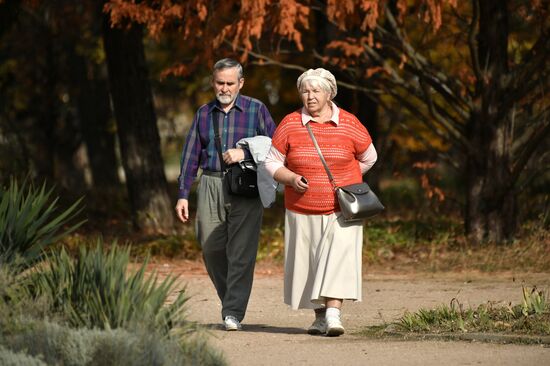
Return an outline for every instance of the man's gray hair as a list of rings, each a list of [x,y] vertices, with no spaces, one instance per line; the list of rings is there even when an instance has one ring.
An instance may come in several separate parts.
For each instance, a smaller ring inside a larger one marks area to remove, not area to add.
[[[217,61],[214,65],[213,69],[213,73],[219,70],[221,70],[229,68],[237,68],[238,73],[239,75],[239,79],[243,78],[244,77],[242,65],[237,61],[233,59],[229,58],[225,58]]]

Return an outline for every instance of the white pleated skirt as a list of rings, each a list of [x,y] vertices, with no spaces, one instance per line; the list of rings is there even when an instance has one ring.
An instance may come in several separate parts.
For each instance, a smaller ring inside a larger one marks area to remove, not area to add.
[[[362,221],[351,223],[344,223],[339,212],[328,215],[305,215],[286,210],[285,221],[284,302],[294,309],[313,309],[321,307],[325,302],[327,298],[361,301],[362,293],[362,252],[363,232]]]

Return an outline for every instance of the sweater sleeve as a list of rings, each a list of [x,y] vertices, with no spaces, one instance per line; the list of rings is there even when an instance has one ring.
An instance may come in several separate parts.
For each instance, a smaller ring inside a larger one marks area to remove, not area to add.
[[[266,156],[265,165],[266,172],[267,170],[272,177],[273,177],[276,171],[280,168],[284,166],[285,158],[285,156],[281,153],[273,146],[271,146],[270,150]]]
[[[358,162],[359,160],[359,165],[361,170],[361,174],[363,175],[374,165],[377,160],[377,153],[375,148],[373,144],[371,143],[367,149],[362,153],[357,156]]]

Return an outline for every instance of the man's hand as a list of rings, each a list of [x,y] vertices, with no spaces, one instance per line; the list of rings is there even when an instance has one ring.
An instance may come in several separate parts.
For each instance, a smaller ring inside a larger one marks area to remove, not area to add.
[[[245,157],[245,153],[243,149],[237,148],[233,148],[235,149],[229,149],[225,152],[223,154],[223,159],[226,165],[230,165],[238,162],[244,159]]]
[[[175,208],[177,216],[181,222],[185,223],[189,220],[188,201],[187,199],[178,199],[177,203]]]

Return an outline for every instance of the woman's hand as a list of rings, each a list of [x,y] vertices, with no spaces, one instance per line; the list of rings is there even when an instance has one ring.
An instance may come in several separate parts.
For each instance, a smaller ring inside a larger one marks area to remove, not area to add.
[[[284,166],[276,170],[273,177],[276,181],[283,184],[287,186],[291,186],[296,192],[300,193],[304,193],[309,187],[308,182],[306,178],[293,172]]]
[[[294,190],[299,193],[303,193],[307,190],[309,186],[306,178],[302,176],[295,174],[292,179],[290,183]]]

